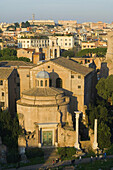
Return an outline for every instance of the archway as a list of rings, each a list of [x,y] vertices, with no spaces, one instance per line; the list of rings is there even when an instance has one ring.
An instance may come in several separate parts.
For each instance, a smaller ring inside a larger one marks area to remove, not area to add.
[[[56,81],[56,88],[62,88],[62,79],[61,78],[57,78]]]

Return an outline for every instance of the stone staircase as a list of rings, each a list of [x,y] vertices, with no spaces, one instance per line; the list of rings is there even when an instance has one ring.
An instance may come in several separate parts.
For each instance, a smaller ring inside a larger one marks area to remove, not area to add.
[[[45,163],[52,164],[54,159],[55,162],[56,160],[59,156],[57,153],[57,149],[55,148],[43,148],[44,154]]]

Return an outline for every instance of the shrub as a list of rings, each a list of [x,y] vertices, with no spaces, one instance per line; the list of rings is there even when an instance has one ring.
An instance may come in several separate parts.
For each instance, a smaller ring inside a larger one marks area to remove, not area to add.
[[[25,154],[26,152],[26,155],[28,159],[37,157],[41,157],[44,156],[44,153],[41,148],[27,148]]]
[[[60,147],[62,148],[58,148],[58,154],[60,155],[61,159],[71,159],[74,154],[76,153],[76,149],[73,147]]]
[[[20,160],[20,156],[17,150],[15,149],[13,149],[7,153],[7,162],[10,163],[16,163]]]

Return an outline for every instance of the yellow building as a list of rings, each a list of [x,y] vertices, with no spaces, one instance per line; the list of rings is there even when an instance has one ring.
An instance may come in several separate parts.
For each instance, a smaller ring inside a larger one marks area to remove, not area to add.
[[[90,41],[86,42],[82,41],[84,42],[81,42],[81,47],[82,51],[84,49],[91,49],[96,48],[95,42],[88,42]]]

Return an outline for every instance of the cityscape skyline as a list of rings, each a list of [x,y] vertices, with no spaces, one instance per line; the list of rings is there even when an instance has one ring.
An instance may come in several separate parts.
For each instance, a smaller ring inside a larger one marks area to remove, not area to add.
[[[63,1],[57,0],[57,2],[54,0],[32,0],[32,2],[29,0],[24,0],[24,2],[21,0],[17,2],[16,2],[13,0],[5,0],[1,2],[0,18],[0,22],[17,22],[26,21],[32,19],[32,14],[35,14],[35,19],[39,20],[48,19],[53,20],[57,23],[58,20],[77,20],[78,23],[89,22],[95,22],[100,21],[108,23],[111,23],[113,20],[112,21],[113,15],[112,9],[113,1],[111,0],[109,0],[109,2],[106,0],[94,0],[96,1],[88,0],[72,0],[68,1],[68,0]]]

